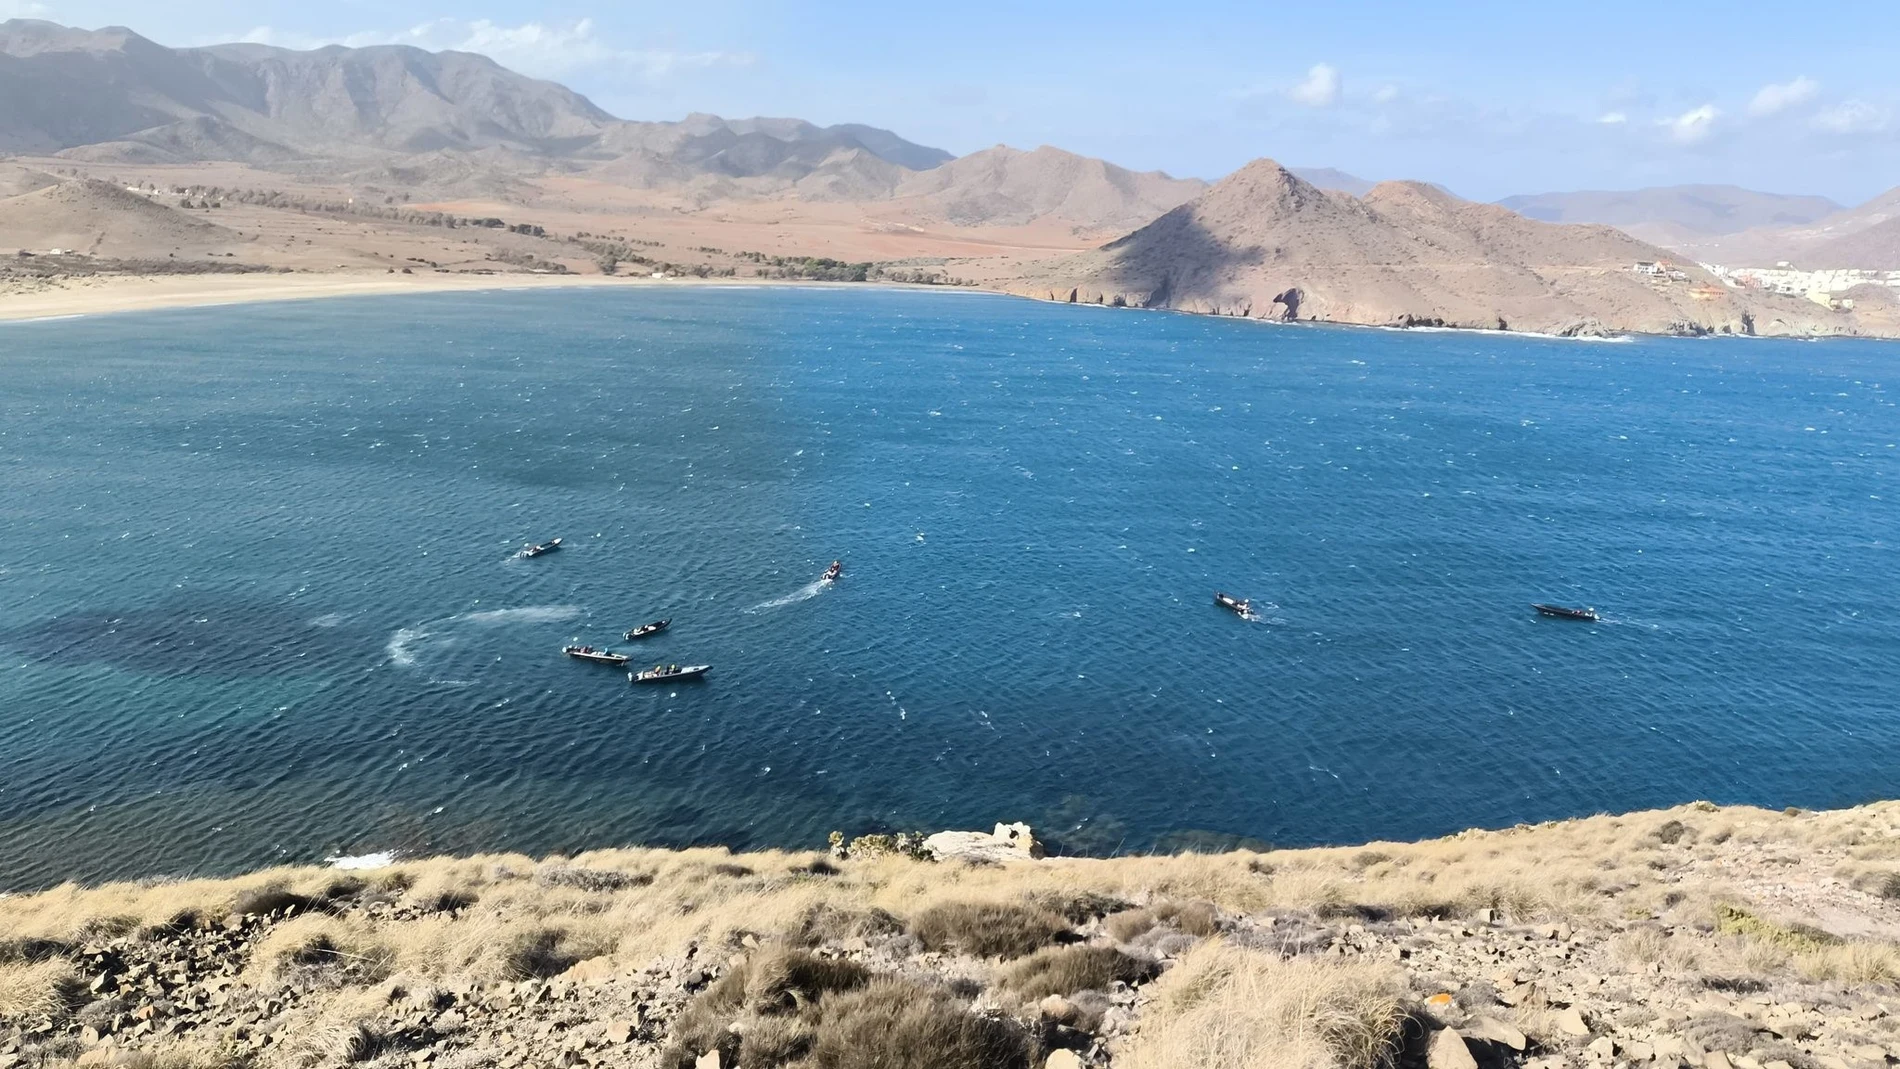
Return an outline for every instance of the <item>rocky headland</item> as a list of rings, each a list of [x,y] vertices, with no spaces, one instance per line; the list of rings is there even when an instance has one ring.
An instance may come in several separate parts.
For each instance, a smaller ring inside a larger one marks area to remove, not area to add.
[[[1694,263],[1607,226],[1558,224],[1530,220],[1501,206],[1468,202],[1422,182],[1385,182],[1359,197],[1314,186],[1272,160],[1256,160],[1138,230],[1093,250],[1029,264],[1018,278],[996,280],[1000,289],[1048,300],[1182,311],[1294,322],[1512,330],[1569,336],[1614,333],[1818,336],[1889,333],[1889,323],[1793,297],[1728,288]]]
[[[281,869],[229,879],[159,879],[0,896],[0,1069],[53,1066],[720,1067],[1261,1067],[1694,1066],[1706,1069],[1875,1069],[1900,1057],[1900,804],[1819,813],[1697,805],[1362,847],[1103,859],[1043,858],[1030,830],[836,839],[830,852],[732,854],[719,850],[606,850],[565,859],[493,856],[402,861],[373,870]]]

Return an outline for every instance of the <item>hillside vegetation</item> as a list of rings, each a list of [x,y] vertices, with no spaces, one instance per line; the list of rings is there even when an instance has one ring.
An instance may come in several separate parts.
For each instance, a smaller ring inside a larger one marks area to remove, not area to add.
[[[1813,814],[1699,805],[1465,834],[1429,842],[1257,853],[974,863],[929,860],[891,838],[860,839],[837,858],[814,853],[606,850],[566,859],[493,856],[406,861],[381,870],[279,869],[228,880],[162,879],[0,898],[0,1066],[804,1066],[825,1067],[1170,1066],[1319,1067],[1649,1064],[1802,1069],[1881,1066],[1900,1051],[1900,803]]]

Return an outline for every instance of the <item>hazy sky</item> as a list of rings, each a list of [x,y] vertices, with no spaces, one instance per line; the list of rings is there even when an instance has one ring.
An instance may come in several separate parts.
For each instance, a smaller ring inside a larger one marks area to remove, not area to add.
[[[744,0],[556,0],[326,0],[0,0],[0,17],[26,15],[91,27],[118,23],[172,46],[244,38],[294,47],[395,42],[484,52],[521,71],[565,82],[623,118],[668,119],[696,111],[872,123],[960,154],[1001,142],[1028,148],[1045,142],[1135,167],[1214,178],[1259,155],[1295,165],[1335,166],[1369,178],[1411,177],[1438,181],[1466,196],[1711,181],[1860,201],[1900,182],[1900,1],[1844,0],[1821,6],[1786,2],[1396,3],[1323,4],[1092,2],[784,3]]]

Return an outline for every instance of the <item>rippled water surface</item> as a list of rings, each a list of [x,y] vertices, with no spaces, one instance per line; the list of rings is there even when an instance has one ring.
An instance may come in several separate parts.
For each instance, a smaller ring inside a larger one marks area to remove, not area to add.
[[[1896,577],[1900,345],[1739,340],[1608,343],[1300,328],[923,292],[656,289],[332,300],[0,326],[0,882],[209,871],[372,851],[568,850],[623,842],[821,845],[826,832],[1030,821],[1068,850],[1106,852],[1254,839],[1286,844],[1404,837],[1702,798],[1814,807],[1900,794],[1900,590]],[[670,615],[672,631],[639,647],[643,662],[711,662],[706,682],[646,688],[558,655],[564,642],[615,643],[631,624]],[[1596,605],[1599,625],[1537,618],[1530,601]],[[1260,619],[1246,622],[1211,606],[1216,587],[1256,599]],[[511,550],[558,534],[569,548],[530,562]],[[833,557],[848,566],[840,584],[813,584]]]

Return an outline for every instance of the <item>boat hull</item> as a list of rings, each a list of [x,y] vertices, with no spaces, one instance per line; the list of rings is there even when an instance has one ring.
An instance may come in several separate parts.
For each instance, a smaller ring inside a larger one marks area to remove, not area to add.
[[[1593,609],[1580,609],[1544,604],[1533,604],[1533,608],[1540,614],[1547,617],[1593,622],[1599,621],[1600,617]]]
[[[710,666],[705,665],[683,667],[676,671],[657,673],[652,670],[628,673],[629,681],[634,684],[651,683],[661,683],[702,678],[710,671]]]
[[[570,647],[562,649],[564,654],[573,659],[616,667],[624,667],[631,661],[629,656],[612,652]]]

